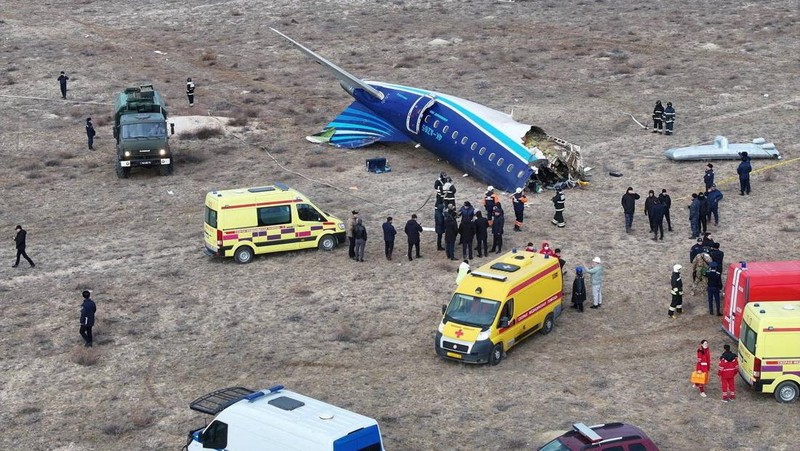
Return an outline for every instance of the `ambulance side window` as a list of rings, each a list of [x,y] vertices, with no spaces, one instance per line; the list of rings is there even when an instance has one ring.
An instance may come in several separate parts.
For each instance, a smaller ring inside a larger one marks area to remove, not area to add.
[[[223,449],[227,447],[228,424],[219,421],[213,421],[202,434],[201,440],[204,448],[217,449]]]
[[[501,311],[500,317],[501,321],[504,317],[511,323],[514,317],[513,312],[514,314],[513,307],[513,299],[509,299],[504,305]]]
[[[298,204],[297,209],[299,220],[304,221],[322,222],[326,219],[312,206],[308,204]]]
[[[291,222],[291,209],[289,205],[258,208],[257,212],[258,216],[258,226],[265,226],[287,224]]]

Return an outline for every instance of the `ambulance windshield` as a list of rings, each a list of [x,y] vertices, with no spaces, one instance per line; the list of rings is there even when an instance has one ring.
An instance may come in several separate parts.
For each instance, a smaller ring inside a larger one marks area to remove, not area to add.
[[[446,321],[452,321],[460,324],[477,327],[484,329],[490,326],[493,322],[499,308],[500,304],[499,302],[478,297],[455,293],[446,311],[445,318]]]

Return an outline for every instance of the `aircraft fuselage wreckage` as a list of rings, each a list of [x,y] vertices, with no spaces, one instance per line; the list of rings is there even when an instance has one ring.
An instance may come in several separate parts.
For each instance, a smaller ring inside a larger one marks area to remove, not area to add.
[[[578,146],[546,134],[541,128],[517,122],[510,115],[458,97],[427,90],[387,83],[361,80],[276,30],[272,29],[307,55],[332,72],[343,87],[355,100],[321,132],[308,138],[311,142],[325,143],[344,148],[354,148],[366,146],[375,142],[415,142],[459,169],[495,187],[510,192],[527,186],[532,177],[537,178],[546,186],[556,185],[570,187],[587,178]]]

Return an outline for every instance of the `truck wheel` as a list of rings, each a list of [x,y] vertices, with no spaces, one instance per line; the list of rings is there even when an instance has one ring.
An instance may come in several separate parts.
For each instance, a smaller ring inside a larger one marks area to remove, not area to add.
[[[784,381],[777,386],[774,395],[777,401],[785,403],[793,402],[798,399],[798,396],[800,396],[800,387],[795,383],[791,381]]]
[[[545,335],[550,333],[553,330],[554,326],[554,318],[552,313],[551,313],[546,316],[541,331],[541,333]]]
[[[318,246],[320,250],[331,251],[336,247],[336,240],[333,236],[329,235],[324,235],[320,240]]]
[[[497,343],[492,349],[490,354],[489,361],[490,365],[494,366],[500,363],[503,357],[503,347],[502,343]]]
[[[252,259],[254,254],[252,249],[246,245],[242,246],[235,251],[234,258],[237,263],[244,264],[249,263]]]
[[[171,163],[167,165],[163,165],[159,166],[159,174],[163,176],[167,176],[172,174],[173,172],[173,164]]]
[[[130,167],[122,167],[119,161],[117,161],[115,167],[116,174],[118,178],[124,179],[129,177],[130,175]]]

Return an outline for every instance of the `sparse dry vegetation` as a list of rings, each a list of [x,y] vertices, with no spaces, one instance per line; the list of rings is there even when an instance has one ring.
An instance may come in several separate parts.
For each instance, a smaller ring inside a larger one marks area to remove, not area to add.
[[[792,1],[752,2],[737,8],[727,2],[641,3],[618,0],[567,2],[288,1],[188,2],[179,5],[147,1],[121,10],[118,2],[67,0],[58,4],[6,0],[1,15],[4,67],[0,82],[0,115],[0,215],[5,233],[18,222],[28,230],[28,250],[37,268],[11,268],[12,242],[5,242],[0,278],[0,327],[1,449],[179,449],[188,430],[210,420],[188,410],[187,403],[206,392],[232,385],[263,388],[277,383],[378,419],[388,450],[534,450],[548,433],[568,429],[573,422],[625,421],[642,427],[663,450],[789,450],[796,441],[790,424],[797,406],[779,404],[738,382],[737,403],[721,404],[716,380],[702,400],[687,382],[698,340],[709,339],[715,357],[728,340],[719,330],[719,319],[706,314],[704,296],[685,296],[686,314],[669,324],[667,318],[669,271],[674,262],[687,265],[686,195],[700,187],[705,162],[675,163],[662,158],[665,148],[709,141],[721,133],[736,143],[762,136],[775,144],[788,160],[800,155],[796,123],[799,102],[797,11]],[[569,273],[598,254],[608,262],[603,308],[582,314],[566,310],[549,336],[536,335],[514,349],[498,367],[464,366],[436,358],[432,344],[442,304],[450,298],[458,265],[435,250],[435,234],[423,233],[422,259],[407,262],[403,232],[398,235],[392,263],[384,260],[381,224],[390,214],[399,230],[412,212],[432,228],[431,202],[424,203],[440,170],[455,176],[457,199],[479,205],[486,183],[409,144],[381,144],[354,150],[314,145],[303,138],[322,129],[352,101],[332,76],[266,28],[274,26],[359,77],[425,88],[477,101],[580,145],[594,176],[589,188],[567,191],[566,229],[554,229],[549,192],[530,196],[522,233],[512,233],[511,215],[506,220],[506,248],[547,240],[562,248]],[[310,196],[321,209],[342,219],[358,208],[369,232],[365,264],[351,261],[345,247],[258,257],[246,266],[202,256],[204,194],[211,190],[264,185],[281,180]],[[753,177],[753,194],[737,195],[734,160],[714,163],[723,192],[720,227],[710,226],[729,260],[800,259],[797,190],[800,162],[787,163]],[[228,135],[216,127],[172,140],[177,172],[169,178],[141,169],[122,181],[114,175],[113,97],[121,88],[146,80],[158,81],[172,116],[226,116],[243,127]],[[641,194],[666,187],[673,196],[673,231],[659,244],[648,239],[640,201],[632,235],[624,234],[619,199],[629,184]],[[674,102],[678,113],[675,137],[644,133],[625,113],[648,120],[655,99]],[[98,305],[95,348],[83,349],[77,325],[80,290],[91,288]],[[379,175],[364,172],[364,159],[387,156],[394,171]],[[97,128],[96,152],[88,152],[81,123],[91,115]],[[61,69],[71,76],[67,101],[62,101],[55,79]],[[183,82],[190,75],[198,85],[195,107],[188,107]],[[142,33],[143,22],[153,24],[158,40]],[[436,37],[453,42],[446,46],[427,45]],[[776,162],[754,160],[754,170]]]

